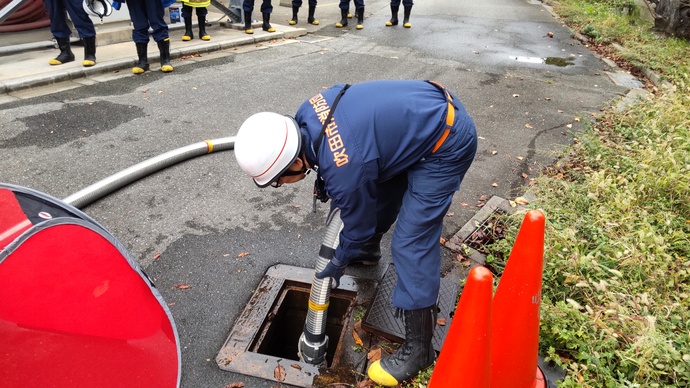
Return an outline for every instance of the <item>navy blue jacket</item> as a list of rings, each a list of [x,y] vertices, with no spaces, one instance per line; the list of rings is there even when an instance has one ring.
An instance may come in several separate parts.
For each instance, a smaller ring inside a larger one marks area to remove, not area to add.
[[[384,80],[354,84],[344,93],[333,114],[334,120],[327,130],[316,153],[313,148],[323,128],[323,124],[336,96],[345,85],[338,84],[304,102],[297,111],[295,118],[302,131],[306,156],[310,166],[318,166],[319,172],[323,178],[328,195],[339,209],[344,226],[333,264],[346,265],[367,240],[373,236],[376,224],[377,185],[401,173],[430,153],[446,127],[447,100],[443,90],[427,81],[415,80]],[[456,120],[470,120],[465,116],[456,114]],[[459,105],[458,99],[453,96],[453,100]]]

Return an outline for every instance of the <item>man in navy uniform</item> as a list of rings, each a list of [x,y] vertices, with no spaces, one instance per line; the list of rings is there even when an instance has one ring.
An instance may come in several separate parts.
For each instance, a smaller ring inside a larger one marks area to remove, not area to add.
[[[244,122],[235,140],[235,156],[242,170],[252,177],[259,187],[279,186],[300,181],[310,169],[318,171],[314,194],[332,200],[332,206],[339,208],[343,226],[334,256],[323,271],[316,273],[318,279],[331,277],[336,285],[349,264],[376,264],[380,259],[380,240],[395,221],[391,247],[392,257],[398,276],[391,303],[403,314],[405,325],[405,343],[393,354],[373,363],[368,370],[369,377],[377,383],[386,386],[395,386],[432,364],[435,357],[432,342],[440,283],[440,240],[444,217],[476,153],[477,137],[474,123],[454,94],[435,82],[416,80],[401,81],[383,80],[350,85],[336,85],[303,102],[294,118],[270,112],[257,113]]]

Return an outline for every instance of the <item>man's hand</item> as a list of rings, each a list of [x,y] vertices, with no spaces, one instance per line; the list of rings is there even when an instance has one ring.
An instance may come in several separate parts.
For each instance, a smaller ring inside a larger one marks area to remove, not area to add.
[[[340,281],[340,279],[344,273],[346,265],[341,266],[335,265],[331,259],[327,265],[321,272],[317,272],[314,276],[318,279],[323,279],[328,277],[332,278],[335,284],[332,288],[338,288]]]

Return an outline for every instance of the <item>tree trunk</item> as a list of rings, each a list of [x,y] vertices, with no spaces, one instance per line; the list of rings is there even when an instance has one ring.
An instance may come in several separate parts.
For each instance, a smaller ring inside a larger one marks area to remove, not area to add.
[[[690,39],[690,0],[656,0],[655,30],[665,32],[686,39]]]

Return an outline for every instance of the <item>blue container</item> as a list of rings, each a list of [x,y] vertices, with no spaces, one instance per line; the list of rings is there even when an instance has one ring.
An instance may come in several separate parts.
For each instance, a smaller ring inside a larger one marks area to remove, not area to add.
[[[174,5],[169,7],[169,11],[170,23],[172,24],[181,22],[180,21],[181,14],[180,9],[180,8]]]

